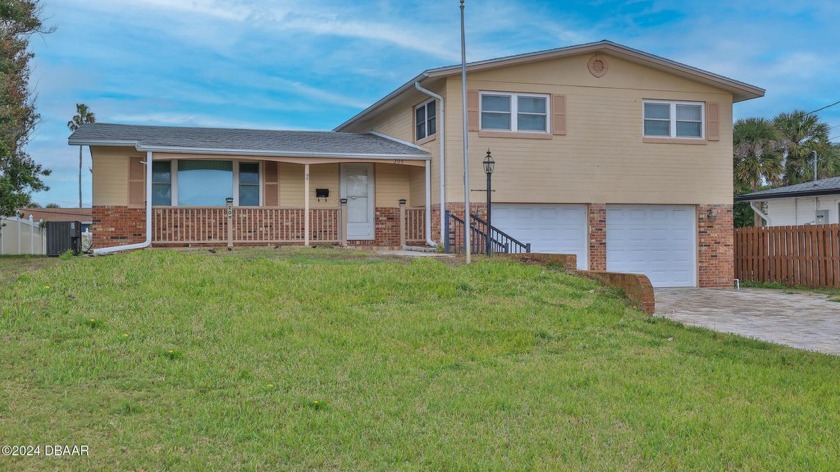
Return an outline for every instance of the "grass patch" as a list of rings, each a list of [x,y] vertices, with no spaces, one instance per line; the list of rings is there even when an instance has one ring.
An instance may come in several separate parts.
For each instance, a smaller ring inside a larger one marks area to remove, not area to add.
[[[0,470],[335,469],[365,470],[656,469],[833,469],[839,456],[840,386],[836,381],[840,359],[713,332],[645,316],[596,282],[534,265],[482,260],[467,267],[422,258],[410,261],[328,249],[258,249],[228,251],[147,251],[110,257],[74,258],[21,274],[0,288],[0,444],[88,444],[89,458],[0,458]]]
[[[742,287],[759,288],[780,290],[786,293],[812,293],[826,295],[830,301],[840,302],[840,289],[827,287],[814,288],[802,286],[787,286],[777,282],[759,282],[745,281],[740,283]]]

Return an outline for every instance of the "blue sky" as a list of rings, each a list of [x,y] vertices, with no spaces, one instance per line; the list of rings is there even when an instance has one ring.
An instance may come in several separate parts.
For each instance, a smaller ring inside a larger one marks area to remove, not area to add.
[[[460,62],[459,0],[42,0],[48,24],[58,27],[55,33],[31,39],[34,58],[32,80],[42,118],[27,151],[54,173],[46,179],[52,190],[34,195],[36,202],[73,206],[78,204],[78,148],[68,147],[66,122],[74,115],[76,102],[87,103],[101,122],[143,124],[329,130],[425,69]],[[840,6],[836,0],[792,1],[788,0],[624,1],[467,0],[468,60],[477,60],[607,39],[768,89],[766,97],[735,105],[736,117],[769,116],[799,108],[810,111],[840,100],[840,28],[836,27]],[[840,141],[840,105],[819,113],[831,127],[833,141]],[[90,156],[85,149],[83,204],[90,207]]]

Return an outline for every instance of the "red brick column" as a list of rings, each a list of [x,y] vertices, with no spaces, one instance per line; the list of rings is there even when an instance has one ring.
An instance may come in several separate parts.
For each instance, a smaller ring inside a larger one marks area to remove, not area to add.
[[[93,222],[91,230],[93,234],[93,248],[103,248],[145,242],[145,208],[132,208],[117,206],[93,206],[92,211],[92,218]]]
[[[588,204],[588,211],[589,241],[589,269],[597,271],[606,271],[606,204]]]
[[[734,282],[734,218],[732,205],[697,205],[697,231],[699,283],[699,287],[732,287]]]

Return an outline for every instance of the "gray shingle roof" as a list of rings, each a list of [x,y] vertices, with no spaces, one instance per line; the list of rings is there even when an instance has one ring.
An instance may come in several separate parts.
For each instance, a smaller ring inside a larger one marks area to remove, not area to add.
[[[429,159],[429,154],[421,148],[373,134],[350,133],[327,131],[294,131],[239,129],[154,126],[148,126],[97,123],[82,126],[68,138],[69,145],[134,145],[138,150],[199,151],[209,152],[216,151],[229,153],[244,151],[242,154],[308,156],[387,157],[413,159]]]
[[[736,196],[735,201],[746,201],[761,200],[773,198],[779,198],[801,196],[823,195],[836,193],[840,193],[840,177],[832,177],[816,181],[804,183],[764,190],[742,195]]]

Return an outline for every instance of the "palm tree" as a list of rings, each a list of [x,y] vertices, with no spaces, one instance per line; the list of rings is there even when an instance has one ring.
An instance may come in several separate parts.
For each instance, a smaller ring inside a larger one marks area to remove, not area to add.
[[[76,104],[76,108],[77,114],[67,124],[68,128],[73,132],[80,128],[82,125],[90,123],[95,123],[96,119],[94,113],[92,113],[87,105],[83,104]],[[83,160],[82,147],[80,144],[79,149],[79,208],[82,208],[82,162]]]
[[[788,185],[805,182],[814,176],[809,164],[815,151],[821,156],[830,150],[829,139],[829,128],[827,124],[820,122],[818,117],[800,110],[796,110],[791,113],[782,113],[773,119],[773,123],[780,134],[784,157],[784,166],[785,170],[783,184]]]
[[[763,118],[739,119],[735,124],[733,132],[734,170],[733,174],[735,181],[736,190],[745,190],[754,191],[766,184],[776,184],[780,182],[783,169],[779,132],[775,129],[772,122]]]

